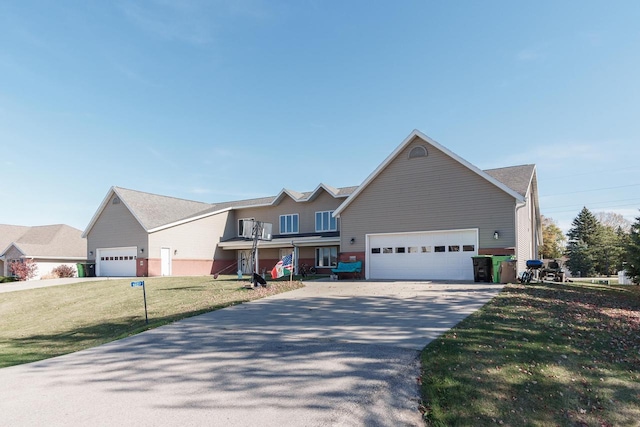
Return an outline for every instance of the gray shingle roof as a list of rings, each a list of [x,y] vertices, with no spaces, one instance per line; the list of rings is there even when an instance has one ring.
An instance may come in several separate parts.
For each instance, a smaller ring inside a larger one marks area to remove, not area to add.
[[[18,239],[25,233],[29,230],[30,227],[24,226],[9,225],[5,224],[0,224],[0,251],[5,251],[10,244]]]
[[[1,250],[7,249],[12,244],[18,248],[25,256],[62,258],[66,257],[73,258],[86,258],[86,240],[81,237],[82,231],[63,224],[52,225],[28,227],[20,227],[23,232],[5,245]],[[0,226],[0,230],[4,230],[4,226]],[[20,226],[7,226],[10,227],[18,227]]]
[[[523,196],[526,196],[535,169],[535,165],[530,164],[528,165],[523,165],[508,167],[486,170],[483,171]]]
[[[114,187],[115,192],[134,214],[140,222],[143,227],[147,230],[195,216],[197,214],[209,209],[211,204],[142,192],[118,187]]]
[[[274,202],[278,196],[273,196],[216,203],[205,203],[137,191],[114,186],[115,192],[138,219],[146,230],[151,230],[158,227],[222,210],[235,208],[268,205]],[[315,192],[299,192],[291,190],[287,190],[296,200],[301,201],[305,200]],[[345,187],[335,189],[338,197],[348,196],[358,187]]]

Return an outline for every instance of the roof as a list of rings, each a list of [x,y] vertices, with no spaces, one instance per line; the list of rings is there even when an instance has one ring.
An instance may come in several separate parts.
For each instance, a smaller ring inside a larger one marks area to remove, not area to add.
[[[114,192],[116,193],[138,220],[145,230],[149,230],[165,224],[194,216],[210,208],[211,204],[166,196],[158,195],[124,188],[114,187]]]
[[[536,167],[535,165],[530,164],[528,165],[524,165],[485,170],[483,171],[523,196],[526,196],[529,190],[532,178],[533,178]]]
[[[307,202],[312,200],[323,190],[337,198],[346,198],[358,187],[335,188],[321,183],[316,189],[310,192],[299,192],[287,189],[283,189],[278,195],[274,196],[215,203],[200,202],[149,193],[118,187],[112,187],[91,220],[84,232],[82,237],[86,237],[101,213],[113,195],[117,195],[144,229],[148,232],[152,232],[233,209],[277,205],[286,195],[297,202]]]
[[[22,235],[28,231],[30,227],[26,226],[9,225],[5,224],[0,224],[0,251],[4,251],[0,255],[2,255],[11,244],[13,242],[19,239]]]
[[[364,181],[334,212],[334,216],[338,217],[358,196],[401,152],[417,138],[434,147],[443,153],[466,167],[473,172],[521,202],[525,200],[525,195],[515,189],[510,187],[507,183],[478,168],[418,130],[413,130],[401,143]],[[518,170],[511,173],[506,172],[501,174],[502,178],[515,184],[522,180],[520,174],[524,170]],[[515,180],[516,175],[521,178]],[[531,180],[531,174],[528,179]]]
[[[86,258],[86,241],[81,237],[82,231],[64,224],[51,225],[29,227],[9,226],[7,227],[18,227],[13,230],[22,229],[22,234],[14,239],[4,246],[2,254],[6,253],[9,248],[15,246],[25,257],[46,258]],[[5,226],[0,226],[1,231],[5,231]],[[4,241],[5,235],[2,236]]]

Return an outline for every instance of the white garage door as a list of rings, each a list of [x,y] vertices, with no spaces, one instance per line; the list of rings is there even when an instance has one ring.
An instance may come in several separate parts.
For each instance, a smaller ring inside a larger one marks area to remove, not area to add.
[[[102,277],[136,277],[136,261],[137,247],[126,247],[124,248],[103,248],[97,249],[96,275]]]
[[[445,231],[402,233],[367,235],[367,262],[368,278],[373,279],[445,280],[474,280],[473,266],[471,257],[477,255],[478,239],[478,229]]]

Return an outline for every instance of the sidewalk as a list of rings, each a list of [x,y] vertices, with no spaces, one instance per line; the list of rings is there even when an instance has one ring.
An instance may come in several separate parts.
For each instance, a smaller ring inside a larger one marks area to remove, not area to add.
[[[83,278],[73,278],[51,279],[14,282],[0,283],[0,293],[10,292],[47,287],[94,281],[117,279],[124,279],[126,278],[87,277]]]

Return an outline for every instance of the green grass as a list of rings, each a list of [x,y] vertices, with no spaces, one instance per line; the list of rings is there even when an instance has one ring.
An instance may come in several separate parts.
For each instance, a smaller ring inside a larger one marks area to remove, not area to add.
[[[487,305],[425,348],[422,354],[422,410],[427,426],[472,426],[495,425],[530,426],[637,426],[640,421],[640,288],[636,286],[609,286],[571,283],[556,284],[509,285]]]
[[[244,286],[247,282],[238,282],[230,276],[221,277],[215,280],[210,277],[145,278],[149,325],[145,323],[142,287],[131,288],[129,280],[105,280],[6,293],[0,293],[0,368],[44,359],[88,348],[131,335],[188,317],[301,287],[300,282],[270,282],[268,287],[248,289]]]

